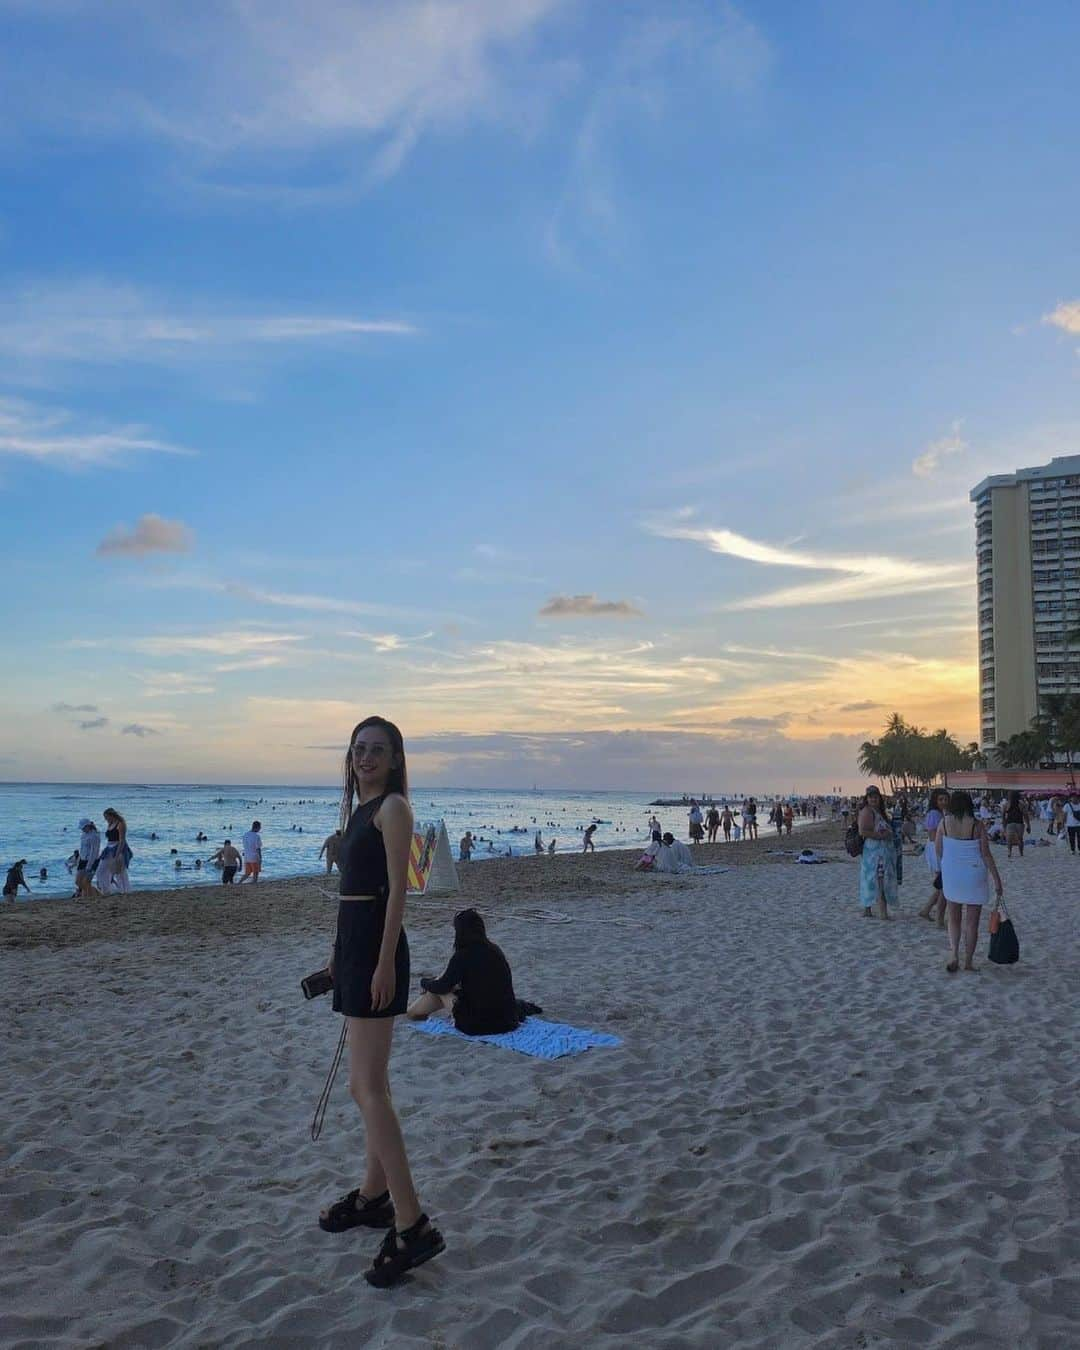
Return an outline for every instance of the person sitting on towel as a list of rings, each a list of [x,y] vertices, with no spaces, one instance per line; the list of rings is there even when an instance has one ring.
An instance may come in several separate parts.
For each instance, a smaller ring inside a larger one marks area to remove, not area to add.
[[[469,908],[454,916],[455,941],[453,954],[443,975],[437,979],[422,977],[419,983],[424,992],[407,1010],[409,1019],[421,1021],[439,1010],[451,1012],[456,1029],[468,1035],[498,1034],[515,1030],[521,1021],[508,961],[500,948],[488,939],[483,919],[476,910]]]
[[[689,847],[680,840],[676,840],[671,833],[665,833],[662,837],[661,846],[657,854],[653,871],[660,873],[671,873],[678,874],[696,870]]]
[[[635,866],[635,870],[651,870],[655,863],[657,855],[662,846],[661,830],[657,829],[652,832],[651,842],[647,845]]]

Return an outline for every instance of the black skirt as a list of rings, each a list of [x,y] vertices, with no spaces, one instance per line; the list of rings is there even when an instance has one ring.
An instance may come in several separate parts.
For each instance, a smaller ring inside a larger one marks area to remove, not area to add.
[[[334,964],[333,1010],[346,1016],[365,1018],[385,1018],[404,1014],[408,1005],[410,974],[410,952],[404,927],[400,933],[395,954],[395,993],[390,1004],[377,1011],[371,1008],[371,984],[378,961],[384,929],[386,900],[381,897],[374,900],[340,900],[339,905],[337,931],[334,947]]]

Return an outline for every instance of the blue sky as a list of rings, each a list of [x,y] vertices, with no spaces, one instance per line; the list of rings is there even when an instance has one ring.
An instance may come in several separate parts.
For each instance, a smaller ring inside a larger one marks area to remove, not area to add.
[[[0,0],[0,468],[9,646],[1,681],[0,777],[329,781],[352,723],[375,709],[401,721],[419,782],[471,785],[827,787],[855,783],[854,749],[894,709],[970,740],[977,724],[970,486],[985,475],[1080,450],[1080,250],[1074,74],[1080,11],[1064,4],[638,3],[508,0],[135,5],[124,0]]]

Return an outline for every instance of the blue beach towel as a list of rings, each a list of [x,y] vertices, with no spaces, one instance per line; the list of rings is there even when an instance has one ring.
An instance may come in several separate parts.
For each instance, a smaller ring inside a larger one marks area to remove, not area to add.
[[[468,1036],[457,1030],[448,1018],[430,1018],[426,1021],[409,1023],[415,1030],[436,1036],[449,1036],[472,1041],[479,1041],[513,1050],[526,1055],[548,1060],[579,1054],[592,1047],[615,1047],[621,1044],[620,1039],[610,1034],[593,1032],[533,1017],[529,1018],[513,1032],[489,1035]]]

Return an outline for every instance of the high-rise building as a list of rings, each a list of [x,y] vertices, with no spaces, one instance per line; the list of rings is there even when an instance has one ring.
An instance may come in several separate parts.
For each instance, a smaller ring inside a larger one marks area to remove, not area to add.
[[[980,740],[984,750],[1028,728],[1044,694],[1080,692],[1080,642],[1070,654],[1068,634],[1080,628],[1080,455],[1055,458],[1048,465],[985,478],[969,494],[976,507],[980,693]]]

